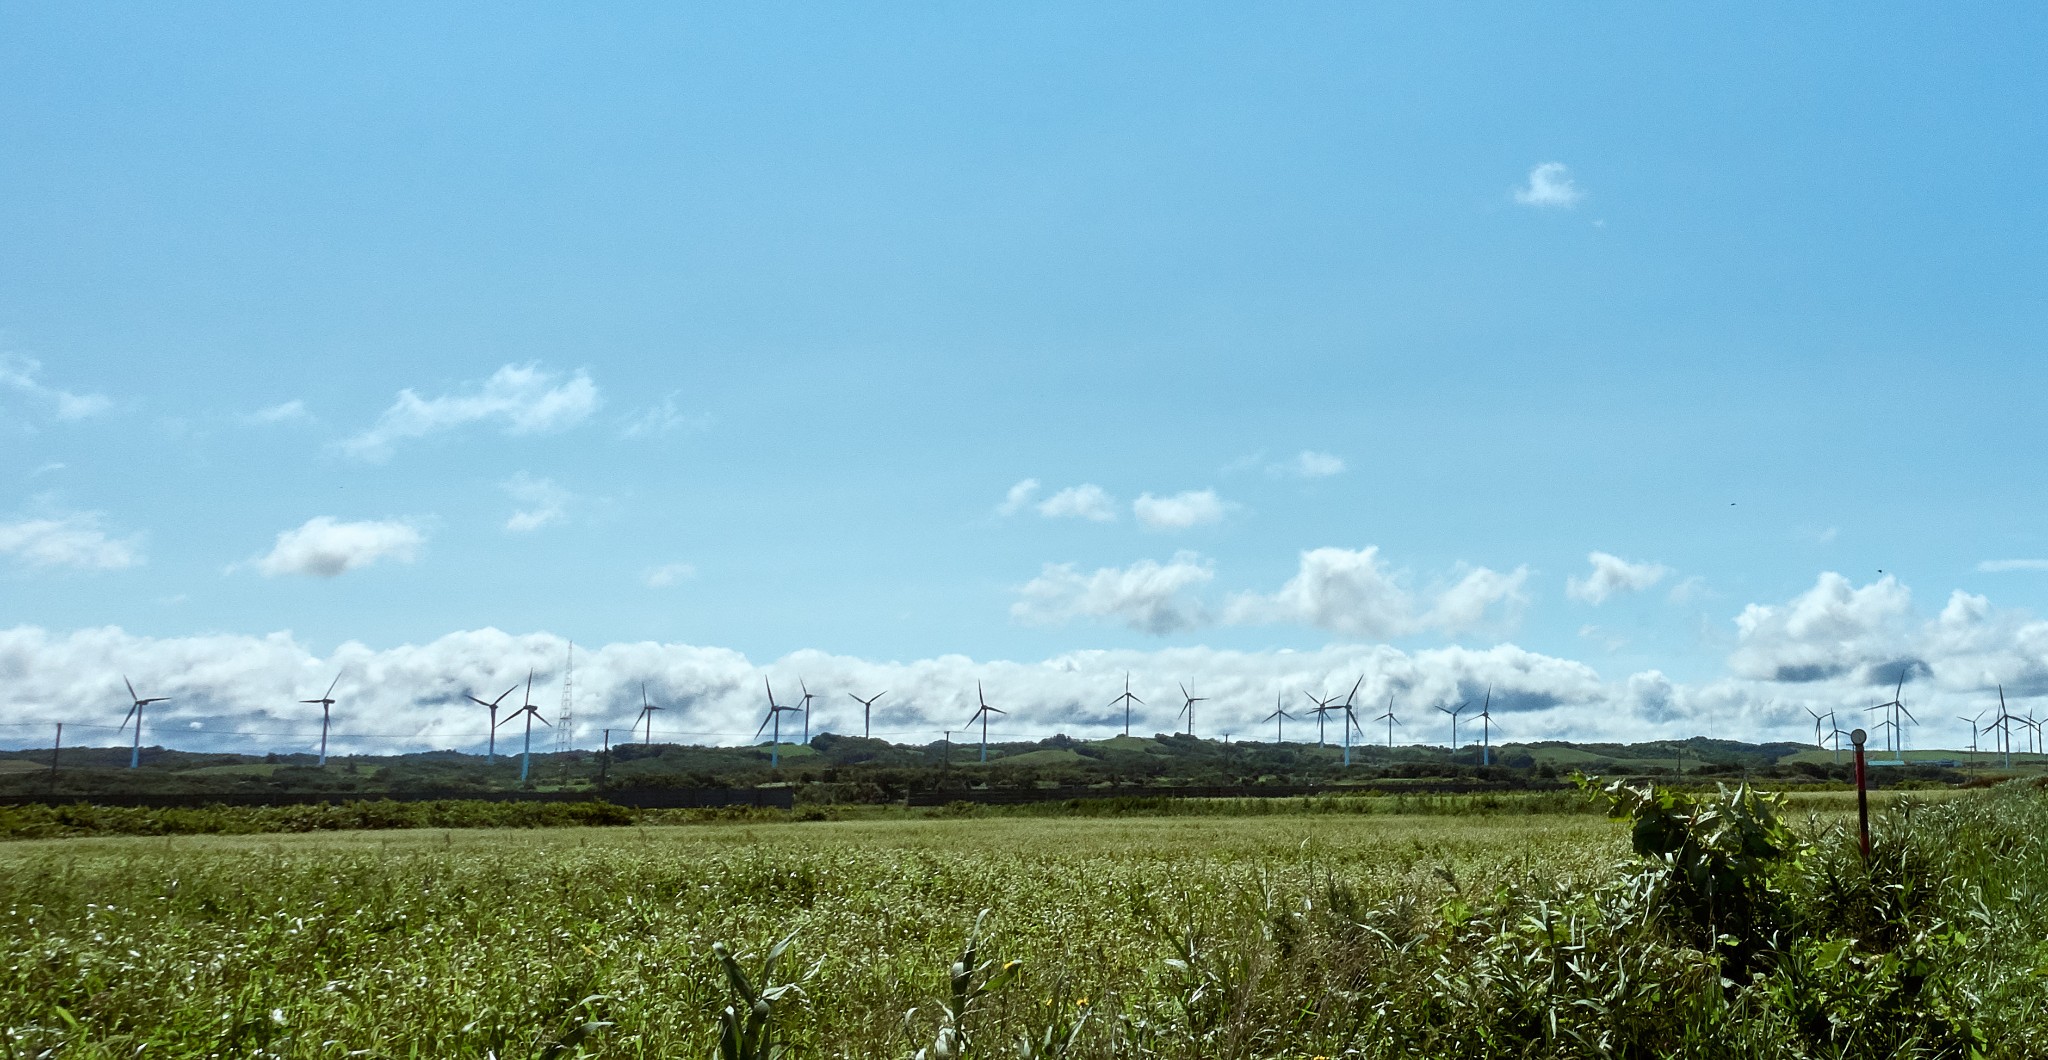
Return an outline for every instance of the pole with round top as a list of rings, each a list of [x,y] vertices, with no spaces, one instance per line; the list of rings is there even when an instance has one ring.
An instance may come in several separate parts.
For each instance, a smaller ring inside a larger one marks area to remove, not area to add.
[[[1860,851],[1863,859],[1867,862],[1871,854],[1865,759],[1865,744],[1868,736],[1864,729],[1858,728],[1850,733],[1854,749],[1854,762],[1858,804]]]

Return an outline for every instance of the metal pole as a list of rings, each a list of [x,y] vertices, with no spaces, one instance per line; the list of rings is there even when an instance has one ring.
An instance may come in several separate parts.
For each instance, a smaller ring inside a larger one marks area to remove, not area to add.
[[[1867,862],[1871,854],[1865,759],[1865,744],[1868,734],[1859,727],[1850,734],[1854,748],[1854,760],[1858,805],[1860,850],[1863,859]]]
[[[609,757],[609,737],[610,729],[606,727],[603,731],[603,750],[600,760],[600,772],[599,783],[602,787],[606,783]]]
[[[50,791],[55,792],[61,745],[63,723],[56,723],[56,733],[53,745],[50,773]]]

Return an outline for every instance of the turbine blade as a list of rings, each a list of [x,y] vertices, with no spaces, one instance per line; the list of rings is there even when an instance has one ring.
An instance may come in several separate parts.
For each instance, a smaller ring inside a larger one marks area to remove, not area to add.
[[[131,700],[135,700],[139,698],[135,692],[132,683],[124,675],[123,680],[131,696]]]
[[[331,698],[332,693],[338,684],[339,679],[342,674],[338,672],[336,677],[331,684],[329,689],[323,694],[323,699]]]

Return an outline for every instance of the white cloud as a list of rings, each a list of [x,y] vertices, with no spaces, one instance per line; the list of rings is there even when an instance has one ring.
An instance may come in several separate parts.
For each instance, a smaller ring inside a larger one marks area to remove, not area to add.
[[[1490,625],[1512,626],[1517,622],[1528,601],[1522,590],[1529,573],[1526,566],[1518,566],[1514,571],[1504,573],[1481,567],[1471,568],[1456,582],[1439,593],[1421,623],[1425,627],[1453,634],[1477,629]]]
[[[671,392],[660,403],[638,410],[621,421],[618,432],[620,438],[660,437],[681,430],[704,430],[711,425],[712,419],[709,415],[683,412],[678,405],[678,392]]]
[[[1007,492],[1004,500],[997,508],[997,513],[1005,516],[1014,515],[1030,502],[1041,487],[1041,483],[1036,478],[1026,478],[1013,485]]]
[[[2048,559],[2004,559],[1982,561],[1977,566],[1977,571],[1985,573],[1999,573],[2025,571],[2030,572],[2048,571]]]
[[[0,554],[11,555],[20,565],[31,568],[50,568],[63,567],[88,570],[115,570],[139,565],[143,562],[139,535],[120,538],[110,537],[102,527],[102,514],[94,512],[77,512],[56,516],[24,519],[0,524]]]
[[[1567,597],[1596,606],[1621,593],[1634,593],[1649,589],[1671,573],[1670,568],[1651,562],[1632,562],[1605,552],[1595,551],[1587,556],[1593,571],[1584,579],[1574,576],[1567,580],[1566,593]]]
[[[532,365],[505,365],[488,379],[464,393],[425,399],[406,388],[372,427],[338,444],[343,451],[362,460],[388,459],[396,443],[483,422],[497,422],[507,434],[526,434],[562,430],[584,421],[600,405],[599,391],[586,372],[580,370],[566,379]]]
[[[1078,518],[1106,522],[1116,520],[1117,501],[1100,487],[1091,483],[1059,490],[1036,507],[1040,515],[1049,518]]]
[[[289,573],[328,578],[387,559],[399,562],[412,563],[425,543],[424,535],[411,524],[399,520],[345,522],[321,515],[292,530],[280,533],[271,552],[255,561],[258,570],[268,578]]]
[[[1514,190],[1514,200],[1520,204],[1544,208],[1571,208],[1585,197],[1571,177],[1567,166],[1558,162],[1546,162],[1534,166],[1530,171],[1525,185]]]
[[[57,420],[74,421],[103,413],[111,407],[111,401],[101,394],[79,394],[45,385],[38,380],[42,366],[36,359],[10,354],[0,354],[0,387],[25,396],[32,402],[48,408]]]
[[[1187,491],[1168,497],[1155,497],[1149,493],[1142,494],[1133,504],[1133,511],[1139,521],[1149,529],[1179,530],[1217,522],[1223,518],[1229,506],[1211,489]]]
[[[696,577],[696,568],[692,564],[679,562],[657,566],[646,571],[643,576],[644,584],[651,588],[668,588],[681,581]]]
[[[1016,619],[1035,624],[1054,624],[1076,618],[1110,618],[1143,632],[1159,635],[1190,629],[1207,621],[1202,604],[1183,594],[1212,580],[1214,565],[1191,552],[1181,551],[1167,564],[1145,559],[1124,568],[1103,568],[1084,574],[1071,564],[1047,564],[1040,575],[1022,587],[1010,611]]]
[[[1356,636],[1383,637],[1407,633],[1414,625],[1414,599],[1393,574],[1381,568],[1377,545],[1356,550],[1328,547],[1301,552],[1298,572],[1273,595],[1244,594],[1233,600],[1226,617],[1233,623],[1294,623]]]
[[[1739,677],[1786,682],[1809,682],[1844,676],[1911,659],[1911,592],[1889,575],[1860,589],[1839,573],[1824,572],[1812,588],[1782,605],[1748,605],[1735,620],[1739,638],[1729,665]]]
[[[1325,452],[1304,450],[1290,459],[1268,465],[1267,474],[1277,477],[1290,477],[1308,479],[1333,476],[1346,471],[1346,463],[1342,458]]]
[[[240,423],[247,426],[257,426],[309,420],[312,418],[302,399],[293,399],[236,417]]]
[[[501,485],[506,493],[522,506],[506,521],[505,530],[517,533],[530,532],[565,518],[567,506],[575,497],[548,478],[538,478],[521,471]]]
[[[1224,619],[1232,624],[1295,624],[1361,637],[1403,636],[1433,630],[1454,635],[1490,625],[1511,626],[1527,602],[1522,590],[1529,574],[1525,566],[1504,574],[1484,567],[1468,568],[1455,582],[1422,600],[1405,586],[1406,575],[1382,567],[1377,546],[1354,550],[1328,547],[1302,552],[1297,573],[1274,594],[1244,593],[1232,599]]]

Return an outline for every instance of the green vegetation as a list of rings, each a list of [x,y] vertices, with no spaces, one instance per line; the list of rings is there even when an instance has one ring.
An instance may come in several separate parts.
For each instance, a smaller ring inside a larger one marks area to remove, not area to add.
[[[1071,1057],[2032,1057],[2048,1054],[2048,801],[2034,788],[2013,785],[1925,802],[1901,800],[1879,814],[1877,855],[1866,869],[1835,806],[1805,814],[1750,790],[1715,796],[1612,789],[1615,814],[1267,812],[1258,816],[1059,818],[895,810],[896,819],[528,831],[439,831],[27,841],[0,846],[0,1053],[22,1056],[654,1056]]]
[[[597,795],[609,791],[790,785],[801,803],[824,805],[890,802],[919,797],[1096,789],[1106,795],[1138,795],[1159,788],[1368,788],[1385,793],[1559,788],[1573,771],[1706,784],[1739,781],[1821,788],[1848,783],[1849,767],[1807,745],[1696,739],[1630,744],[1547,742],[1497,745],[1484,765],[1479,747],[1356,745],[1347,767],[1340,746],[1205,739],[1181,734],[1084,740],[1065,737],[990,745],[990,762],[980,763],[978,745],[935,743],[919,746],[824,733],[804,745],[781,744],[777,768],[766,745],[735,747],[621,744],[607,754],[587,751],[535,755],[529,790]],[[517,757],[504,756],[488,766],[480,756],[448,751],[388,756],[339,756],[320,769],[311,755],[239,755],[144,748],[142,769],[129,770],[127,748],[67,748],[53,778],[49,750],[0,751],[0,796],[96,800],[143,797],[263,799],[273,797],[348,799],[382,795],[458,797],[519,789]],[[1874,770],[1879,786],[1950,785],[2037,772],[2036,756],[2018,756],[2015,773],[1994,773],[1990,756],[1915,751],[1910,765]]]

